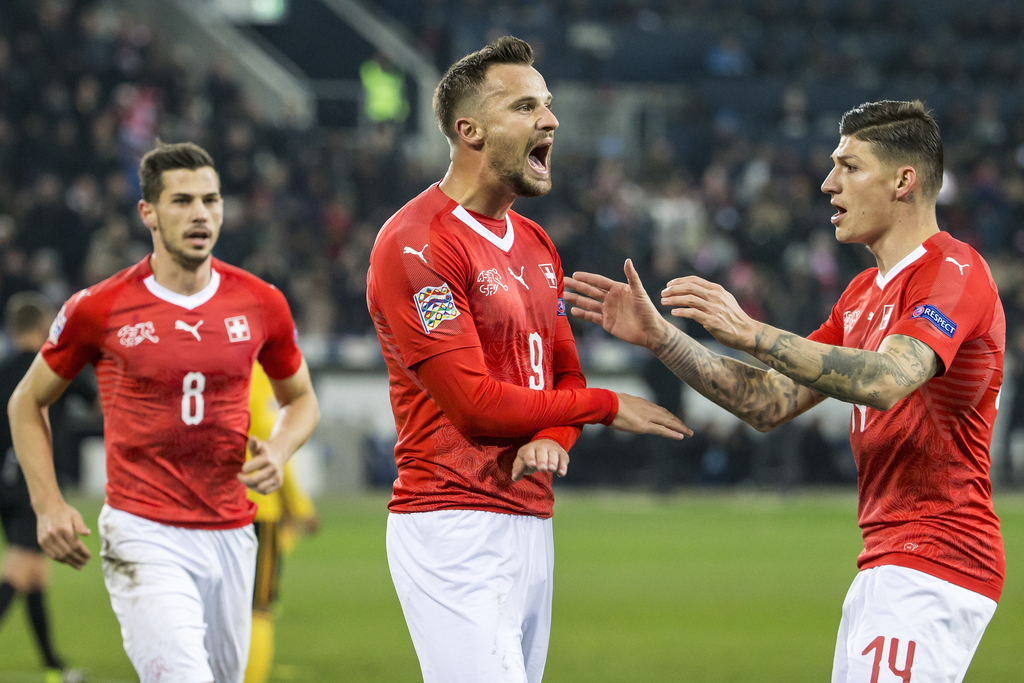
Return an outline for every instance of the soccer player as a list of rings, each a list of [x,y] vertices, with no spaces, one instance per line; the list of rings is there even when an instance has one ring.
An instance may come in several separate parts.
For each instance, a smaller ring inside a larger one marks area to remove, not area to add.
[[[399,474],[389,508],[387,547],[390,568],[426,683],[540,682],[549,640],[552,587],[552,473],[566,474],[568,454],[584,423],[602,423],[618,429],[680,438],[692,432],[668,411],[636,397],[586,387],[562,300],[562,271],[554,246],[539,225],[509,210],[517,196],[542,196],[550,190],[551,141],[558,125],[544,79],[532,66],[532,48],[521,40],[506,36],[453,64],[435,90],[434,106],[440,127],[450,142],[451,164],[444,178],[404,206],[380,231],[370,259],[368,304],[388,367],[391,400],[398,433],[396,458]]]
[[[84,679],[84,674],[80,670],[67,668],[63,660],[55,651],[52,641],[45,598],[48,581],[48,568],[36,536],[37,521],[29,501],[29,493],[12,445],[9,426],[5,417],[5,424],[0,430],[0,500],[0,519],[6,543],[0,575],[0,623],[17,594],[24,594],[30,623],[45,666],[47,683],[68,683]],[[48,327],[53,317],[53,309],[43,295],[33,292],[23,292],[13,295],[8,301],[5,312],[5,325],[17,352],[0,364],[0,396],[6,404],[47,338]]]
[[[15,449],[23,470],[37,517],[39,546],[52,558],[80,569],[91,556],[80,536],[90,533],[78,511],[64,502],[55,480],[45,411],[86,363],[95,365],[104,415],[108,478],[106,502],[99,518],[103,575],[122,633],[125,649],[142,682],[242,683],[249,645],[256,545],[252,524],[255,507],[245,496],[246,486],[265,494],[280,487],[286,461],[314,430],[319,413],[307,366],[295,342],[295,329],[285,297],[272,286],[211,256],[224,217],[219,178],[210,155],[192,143],[160,144],[142,158],[139,173],[143,197],[138,206],[142,220],[152,233],[154,252],[140,263],[72,296],[57,315],[45,344],[13,395],[8,407]],[[254,458],[245,462],[250,374],[257,359],[270,377],[281,408],[271,436],[265,441],[247,438]]]
[[[298,531],[314,533],[320,524],[314,506],[299,485],[289,462],[285,470],[282,485],[277,491],[265,495],[250,489],[247,493],[249,499],[257,505],[254,527],[258,543],[252,611],[253,616],[251,642],[244,683],[266,683],[269,679],[274,657],[274,619],[273,608],[277,600],[282,555],[287,555],[294,546]],[[278,407],[270,381],[260,364],[253,367],[249,403],[251,418],[249,434],[264,442],[272,432]]]
[[[860,105],[843,115],[839,145],[832,154],[834,166],[822,186],[837,211],[831,218],[839,242],[865,244],[878,263],[853,279],[822,326],[805,339],[750,319],[722,287],[697,277],[674,278],[661,293],[661,303],[671,307],[672,315],[697,321],[726,346],[749,353],[770,367],[765,370],[713,353],[663,320],[646,294],[631,262],[626,262],[627,285],[585,272],[566,279],[573,314],[599,324],[621,339],[647,347],[690,386],[763,432],[772,429],[831,396],[852,404],[851,442],[858,469],[859,521],[864,541],[857,575],[844,602],[833,667],[832,683],[890,680],[961,682],[1002,592],[1005,561],[998,520],[992,507],[989,450],[1001,383],[1005,336],[1004,313],[987,264],[975,250],[938,229],[934,204],[942,182],[943,156],[938,127],[920,102],[884,101]]]

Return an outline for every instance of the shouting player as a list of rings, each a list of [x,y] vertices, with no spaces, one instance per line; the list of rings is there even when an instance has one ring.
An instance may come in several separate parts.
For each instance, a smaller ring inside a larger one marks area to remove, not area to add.
[[[95,365],[104,415],[108,478],[106,502],[99,518],[104,580],[121,627],[125,650],[143,683],[172,680],[187,683],[242,683],[249,645],[256,545],[251,523],[256,508],[246,497],[246,485],[264,494],[280,487],[286,461],[314,430],[319,413],[307,366],[296,344],[294,326],[286,300],[279,291],[250,274],[211,258],[224,215],[219,178],[210,155],[194,144],[159,145],[143,157],[139,172],[143,196],[139,203],[140,216],[153,235],[154,252],[142,262],[70,297],[53,323],[48,340],[16,390],[9,407],[15,449],[29,487],[41,547],[51,558],[81,569],[91,554],[78,535],[90,533],[79,513],[62,499],[54,474],[46,410],[87,362]],[[253,458],[246,462],[250,375],[257,359],[270,377],[281,408],[272,434],[268,440],[248,439]]]
[[[668,411],[636,397],[586,387],[562,300],[562,274],[556,249],[540,226],[509,210],[517,196],[542,196],[550,190],[551,141],[558,125],[544,79],[532,66],[532,48],[520,39],[505,37],[452,65],[434,92],[435,114],[450,144],[452,162],[445,178],[408,203],[382,228],[372,253],[368,278],[368,304],[388,367],[391,401],[398,431],[396,458],[399,474],[389,508],[387,547],[390,568],[426,683],[540,683],[548,647],[552,590],[552,473],[566,474],[569,452],[584,423],[602,423],[623,430],[680,438],[692,432]]]
[[[761,431],[773,429],[830,396],[852,403],[851,441],[858,469],[859,519],[864,541],[857,575],[844,603],[833,667],[832,683],[878,682],[880,670],[906,681],[961,682],[1002,592],[1005,561],[998,520],[992,507],[989,450],[1001,383],[1005,336],[1004,313],[987,264],[975,250],[938,229],[935,204],[942,181],[943,156],[938,127],[920,102],[883,101],[861,105],[843,115],[833,168],[821,187],[837,210],[832,219],[839,242],[866,244],[878,263],[849,284],[826,322],[806,339],[751,320],[722,287],[693,276],[671,280],[660,297],[675,316],[697,321],[725,345],[749,353],[771,368],[765,371],[711,352],[663,320],[646,294],[631,262],[626,262],[627,285],[584,272],[567,279],[574,314],[601,325],[619,338],[648,348],[689,385]]]

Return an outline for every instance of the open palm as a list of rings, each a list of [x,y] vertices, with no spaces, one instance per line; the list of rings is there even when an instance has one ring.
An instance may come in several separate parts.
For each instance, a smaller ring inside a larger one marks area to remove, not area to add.
[[[624,268],[628,283],[617,282],[601,275],[578,271],[570,278],[565,278],[566,287],[576,291],[566,291],[564,297],[572,306],[571,311],[574,316],[602,326],[607,331],[616,337],[629,343],[650,348],[662,338],[666,323],[646,292],[631,260],[626,260]]]

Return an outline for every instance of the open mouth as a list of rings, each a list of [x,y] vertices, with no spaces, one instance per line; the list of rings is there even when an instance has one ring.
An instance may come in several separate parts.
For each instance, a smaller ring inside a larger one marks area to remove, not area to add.
[[[550,138],[542,141],[531,150],[528,157],[528,161],[532,169],[541,174],[546,175],[549,173],[549,158],[552,141]]]
[[[831,222],[836,225],[845,215],[848,211],[843,207],[833,202],[832,206],[838,210],[831,218]]]

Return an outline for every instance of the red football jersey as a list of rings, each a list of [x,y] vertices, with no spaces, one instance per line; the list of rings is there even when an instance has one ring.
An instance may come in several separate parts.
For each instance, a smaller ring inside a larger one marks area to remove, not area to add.
[[[249,421],[249,384],[254,361],[258,359],[270,377],[281,380],[293,375],[302,363],[286,298],[275,288],[249,273],[214,259],[210,285],[190,297],[178,294],[157,284],[147,259],[71,297],[60,310],[41,353],[50,368],[69,381],[88,363],[94,363],[103,407],[107,476],[107,503],[112,507],[167,525],[211,529],[236,528],[252,522],[256,506],[246,498],[246,488],[236,477],[244,462]]]
[[[552,417],[543,428],[613,419],[616,401],[604,390],[551,391],[558,363],[552,356],[554,347],[573,340],[562,300],[562,272],[556,250],[540,226],[511,211],[500,221],[470,213],[434,185],[409,203],[385,224],[378,236],[370,259],[367,299],[388,368],[391,400],[398,433],[396,456],[399,474],[389,508],[394,512],[414,512],[443,509],[475,509],[546,517],[552,514],[551,474],[538,473],[513,483],[507,474],[517,449],[531,437],[499,437],[471,439],[460,432],[432,398],[415,371],[417,364],[438,354],[476,346],[482,350],[488,375],[505,386],[516,385],[546,403],[539,411],[541,420]],[[587,398],[600,394],[598,410]],[[561,406],[551,405],[561,396]]]
[[[864,272],[851,282],[823,326],[809,337],[816,342],[875,351],[888,334],[910,335],[928,345],[939,356],[940,373],[886,412],[855,404],[851,424],[851,442],[858,469],[859,519],[865,546],[857,562],[861,569],[890,563],[916,569],[997,600],[1002,589],[1005,561],[998,519],[992,508],[989,451],[1002,379],[1005,338],[1005,316],[987,264],[975,250],[944,232],[934,235],[881,278],[876,268]]]

